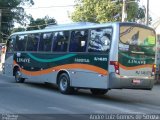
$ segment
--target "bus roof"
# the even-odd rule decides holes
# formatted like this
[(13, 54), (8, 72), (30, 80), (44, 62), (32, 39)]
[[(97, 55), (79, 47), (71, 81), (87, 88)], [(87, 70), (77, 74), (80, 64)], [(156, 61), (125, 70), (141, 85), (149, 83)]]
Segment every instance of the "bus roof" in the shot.
[[(121, 23), (123, 22), (111, 22), (100, 24), (96, 23), (84, 22), (79, 22), (77, 23), (66, 24), (54, 25), (48, 26), (44, 29), (38, 30), (26, 31), (13, 33), (12, 35), (26, 34), (37, 33), (47, 32), (58, 31), (72, 30), (81, 29), (92, 28), (105, 27), (109, 27), (121, 24), (133, 24), (131, 25), (135, 24), (140, 25), (136, 23), (126, 22)], [(142, 25), (140, 26), (144, 26), (146, 25)]]

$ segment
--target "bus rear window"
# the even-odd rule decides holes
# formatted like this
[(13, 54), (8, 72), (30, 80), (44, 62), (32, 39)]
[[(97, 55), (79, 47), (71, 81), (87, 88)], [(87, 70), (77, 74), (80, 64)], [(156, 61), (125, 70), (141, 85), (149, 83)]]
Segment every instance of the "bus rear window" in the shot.
[(121, 26), (120, 29), (120, 41), (125, 44), (130, 45), (145, 46), (154, 46), (156, 42), (155, 36), (155, 32), (153, 30), (144, 28), (143, 27), (127, 26)]
[(110, 46), (112, 37), (112, 28), (99, 28), (95, 29), (92, 29), (90, 33), (90, 38), (88, 47), (88, 51), (91, 52), (106, 52), (110, 50)]

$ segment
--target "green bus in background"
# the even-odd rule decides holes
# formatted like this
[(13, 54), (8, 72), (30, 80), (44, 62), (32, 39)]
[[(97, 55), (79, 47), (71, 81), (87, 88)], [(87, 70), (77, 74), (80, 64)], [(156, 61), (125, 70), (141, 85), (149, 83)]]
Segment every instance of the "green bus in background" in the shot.
[(122, 23), (118, 22), (116, 23), (95, 24), (93, 23), (80, 23), (64, 25), (51, 26), (41, 30), (28, 31), (15, 33), (10, 36), (7, 42), (7, 47), (5, 59), (5, 63), (3, 68), (4, 74), (9, 75), (15, 76), (15, 82), (21, 83), (27, 80), (35, 82), (44, 82), (56, 84), (61, 92), (61, 93), (66, 94), (72, 93), (76, 89), (84, 88), (85, 89), (90, 89), (93, 94), (105, 94), (108, 90), (113, 89), (144, 89), (148, 90), (152, 89), (154, 82), (156, 66), (155, 63), (156, 39), (155, 31), (151, 28), (144, 25), (139, 24), (135, 23)]

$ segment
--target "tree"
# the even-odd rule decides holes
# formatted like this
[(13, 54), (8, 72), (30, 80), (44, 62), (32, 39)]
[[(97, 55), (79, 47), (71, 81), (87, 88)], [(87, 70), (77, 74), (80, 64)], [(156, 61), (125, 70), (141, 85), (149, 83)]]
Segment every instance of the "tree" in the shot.
[[(14, 22), (20, 23), (21, 24), (25, 24), (25, 23), (29, 16), (27, 16), (25, 12), (23, 7), (20, 7), (26, 5), (26, 6), (30, 6), (34, 4), (33, 0), (0, 0), (0, 8), (2, 11), (1, 28), (1, 32), (6, 35), (6, 34), (9, 35), (10, 33), (10, 32), (14, 26)], [(2, 34), (2, 36), (4, 40), (6, 36), (3, 36)]]
[(27, 30), (23, 27), (19, 27), (17, 28), (13, 28), (13, 29), (11, 33), (20, 32), (25, 31)]
[(143, 20), (145, 17), (145, 12), (146, 10), (144, 6), (140, 7), (139, 4), (139, 0), (135, 2), (132, 1), (134, 0), (129, 1), (129, 0), (126, 2), (127, 6), (126, 4), (127, 17), (127, 21), (137, 22), (135, 21), (139, 20)]
[(56, 25), (57, 23), (55, 19), (48, 16), (46, 16), (43, 18), (37, 18), (36, 20), (31, 16), (29, 16), (29, 19), (30, 23), (26, 29), (26, 27), (22, 27), (14, 28), (11, 33), (17, 32), (28, 31), (33, 30), (44, 29), (46, 26), (51, 25)]
[[(76, 21), (94, 22), (102, 23), (110, 21), (121, 21), (122, 7), (122, 0), (87, 0), (75, 0), (76, 4), (75, 11), (72, 13), (71, 18), (72, 20), (78, 22)], [(134, 3), (133, 0), (127, 0), (126, 6), (127, 12), (127, 21), (135, 21), (141, 19), (145, 17), (145, 12), (143, 8), (139, 7), (139, 1), (137, 0)]]
[(50, 16), (46, 16), (43, 18), (37, 18), (36, 20), (32, 17), (30, 17), (30, 21), (29, 28), (28, 26), (26, 30), (28, 31), (29, 30), (36, 30), (45, 28), (47, 25), (53, 25), (57, 24), (56, 20), (53, 18), (48, 17)]

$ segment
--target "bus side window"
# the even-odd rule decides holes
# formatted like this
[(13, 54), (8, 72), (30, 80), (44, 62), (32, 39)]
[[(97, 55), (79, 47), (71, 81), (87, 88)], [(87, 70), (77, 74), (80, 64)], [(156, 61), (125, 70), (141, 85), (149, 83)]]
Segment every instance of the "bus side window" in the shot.
[(27, 39), (28, 39), (28, 35), (17, 35), (16, 39), (15, 50), (18, 51), (25, 51)]
[(69, 31), (65, 31), (63, 32), (57, 32), (54, 34), (53, 41), (52, 51), (62, 52), (66, 52), (67, 50), (68, 43), (69, 37)]
[(28, 37), (27, 43), (27, 47), (26, 50), (29, 51), (37, 51), (38, 47), (38, 45), (40, 38), (39, 34), (30, 34)]
[(69, 51), (72, 52), (85, 52), (86, 50), (87, 41), (88, 37), (88, 31), (87, 30), (84, 30), (80, 31), (72, 31), (71, 33), (71, 37)]
[(40, 39), (39, 47), (39, 51), (51, 51), (52, 39), (53, 36), (52, 33), (42, 33), (42, 35)]
[(111, 41), (112, 37), (111, 35), (112, 33), (112, 29), (110, 28), (97, 28), (99, 29), (95, 29), (91, 30), (90, 37), (90, 39), (88, 47), (88, 51), (91, 52), (105, 52), (109, 50), (110, 48)]
[(12, 36), (8, 39), (7, 44), (7, 52), (14, 52), (14, 45), (16, 38), (15, 36)]

